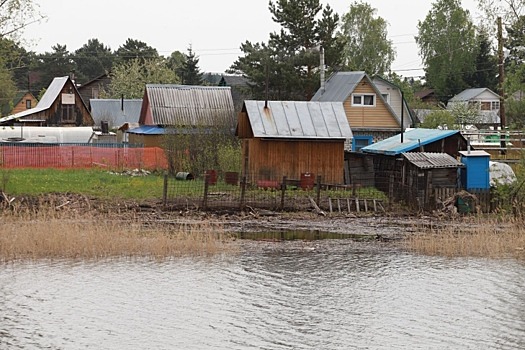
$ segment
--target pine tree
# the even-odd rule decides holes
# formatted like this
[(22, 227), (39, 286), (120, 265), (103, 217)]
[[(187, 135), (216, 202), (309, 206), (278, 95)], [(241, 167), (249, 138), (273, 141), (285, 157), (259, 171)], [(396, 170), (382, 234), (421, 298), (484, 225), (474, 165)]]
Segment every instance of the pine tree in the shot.
[(203, 85), (203, 74), (198, 66), (199, 62), (199, 58), (193, 51), (191, 45), (188, 49), (188, 53), (185, 55), (185, 59), (178, 73), (183, 85)]

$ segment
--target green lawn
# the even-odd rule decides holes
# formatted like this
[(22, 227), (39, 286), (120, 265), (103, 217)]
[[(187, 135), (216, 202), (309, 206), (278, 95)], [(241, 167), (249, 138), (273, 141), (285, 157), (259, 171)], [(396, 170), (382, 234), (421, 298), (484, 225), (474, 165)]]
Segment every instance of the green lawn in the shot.
[(66, 192), (97, 196), (101, 198), (150, 199), (161, 199), (163, 188), (163, 174), (151, 174), (147, 176), (134, 176), (114, 174), (104, 170), (88, 169), (0, 169), (0, 189), (10, 195), (34, 195), (57, 192)]

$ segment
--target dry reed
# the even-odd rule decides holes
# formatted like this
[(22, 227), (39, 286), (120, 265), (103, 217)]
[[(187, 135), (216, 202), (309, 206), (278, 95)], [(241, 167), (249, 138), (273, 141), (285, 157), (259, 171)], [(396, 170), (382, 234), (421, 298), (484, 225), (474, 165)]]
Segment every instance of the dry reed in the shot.
[(30, 213), (11, 215), (5, 213), (1, 215), (2, 225), (0, 229), (0, 261), (43, 259), (104, 259), (118, 257), (144, 257), (161, 259), (178, 256), (197, 255), (211, 255), (235, 251), (231, 238), (220, 225), (203, 222), (199, 224), (159, 225), (152, 227), (138, 221), (110, 220), (103, 221), (99, 218), (86, 216), (81, 217), (71, 213), (65, 214), (52, 211), (40, 211), (36, 213)]
[(407, 237), (404, 241), (405, 247), (416, 252), (427, 255), (454, 257), (472, 257), (505, 258), (512, 257), (525, 260), (525, 228), (522, 221), (511, 218), (493, 219), (478, 217), (466, 222), (452, 223), (436, 228), (419, 228), (418, 233)]

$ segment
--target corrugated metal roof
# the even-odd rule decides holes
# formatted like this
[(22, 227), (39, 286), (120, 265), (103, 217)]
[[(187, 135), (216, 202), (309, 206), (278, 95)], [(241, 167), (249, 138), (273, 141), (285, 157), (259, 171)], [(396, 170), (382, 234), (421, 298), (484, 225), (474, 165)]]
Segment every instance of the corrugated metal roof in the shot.
[(399, 134), (365, 147), (361, 149), (363, 152), (370, 153), (390, 155), (396, 155), (413, 150), (419, 147), (445, 138), (456, 134), (460, 134), (460, 131), (456, 130), (450, 130), (428, 129), (419, 128), (406, 131), (403, 135), (403, 143), (401, 143), (401, 134)]
[(235, 122), (234, 107), (230, 87), (195, 86), (164, 84), (146, 84), (146, 92), (151, 110), (153, 120), (153, 124), (162, 125), (190, 125), (194, 126), (203, 125), (229, 125), (233, 126)]
[(268, 108), (265, 108), (265, 101), (260, 101), (246, 100), (244, 104), (255, 137), (311, 139), (347, 139), (352, 137), (352, 133), (343, 106), (341, 102), (274, 101), (268, 101)]
[(419, 168), (424, 169), (447, 168), (456, 168), (461, 167), (464, 165), (453, 157), (445, 153), (414, 152), (409, 153), (403, 153), (403, 156), (410, 162)]
[(102, 121), (108, 121), (109, 128), (118, 127), (126, 123), (138, 123), (141, 111), (142, 103), (142, 99), (90, 99), (91, 107), (91, 112), (95, 125), (100, 125)]
[(355, 72), (337, 72), (326, 81), (324, 91), (320, 89), (318, 90), (311, 100), (314, 101), (325, 101), (344, 102), (355, 89), (357, 85), (366, 75), (364, 71), (359, 71)]
[(11, 120), (18, 119), (47, 110), (51, 107), (53, 103), (61, 92), (64, 86), (69, 79), (68, 75), (63, 77), (58, 77), (54, 78), (51, 84), (47, 88), (44, 94), (41, 99), (38, 103), (35, 108), (29, 109), (15, 114), (7, 117), (0, 118), (0, 124)]
[(468, 101), (473, 99), (484, 92), (487, 91), (498, 97), (498, 95), (491, 90), (487, 88), (471, 88), (465, 90), (451, 98), (449, 101), (453, 102), (458, 101)]

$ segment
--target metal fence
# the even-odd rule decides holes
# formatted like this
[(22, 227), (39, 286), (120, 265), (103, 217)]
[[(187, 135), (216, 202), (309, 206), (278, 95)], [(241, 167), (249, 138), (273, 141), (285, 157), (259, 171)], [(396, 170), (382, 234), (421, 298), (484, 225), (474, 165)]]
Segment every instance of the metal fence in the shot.
[(101, 167), (113, 170), (132, 169), (136, 168), (152, 170), (167, 169), (167, 162), (163, 149), (156, 147), (145, 148), (141, 146), (109, 143), (105, 144), (79, 144), (61, 143), (53, 144), (31, 143), (1, 143), (0, 148), (0, 165), (5, 168), (78, 168)]
[[(385, 194), (373, 187), (354, 185), (329, 184), (323, 182), (322, 177), (307, 173), (302, 175), (300, 180), (289, 179), (285, 176), (279, 180), (269, 180), (263, 177), (245, 176), (235, 173), (209, 171), (199, 176), (185, 172), (180, 172), (173, 176), (165, 175), (163, 200), (164, 206), (169, 209), (186, 210), (198, 209), (203, 210), (214, 209), (247, 210), (261, 214), (260, 210), (298, 211), (311, 210), (325, 213), (345, 213), (371, 211), (384, 211), (387, 202)], [(245, 179), (256, 179), (249, 182)]]

